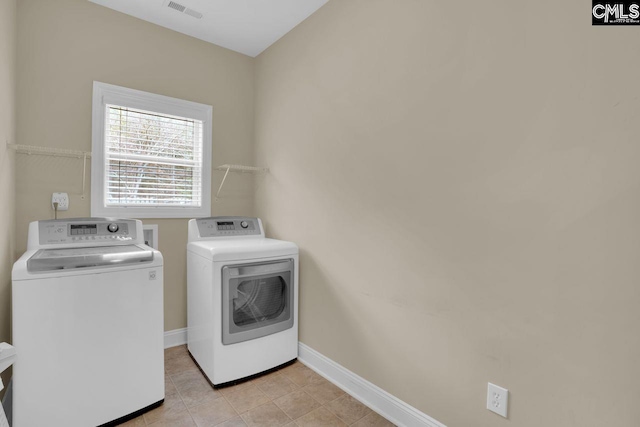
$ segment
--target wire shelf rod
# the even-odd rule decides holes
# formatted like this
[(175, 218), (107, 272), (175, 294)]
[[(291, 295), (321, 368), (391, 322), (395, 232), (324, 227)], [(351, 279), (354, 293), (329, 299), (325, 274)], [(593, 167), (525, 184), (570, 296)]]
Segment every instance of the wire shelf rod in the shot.
[(229, 164), (225, 164), (214, 168), (217, 170), (237, 172), (254, 173), (261, 173), (268, 172), (269, 168), (240, 165)]
[(50, 147), (26, 145), (7, 143), (7, 147), (14, 150), (18, 153), (33, 155), (41, 155), (57, 157), (65, 157), (82, 159), (91, 158), (91, 152)]

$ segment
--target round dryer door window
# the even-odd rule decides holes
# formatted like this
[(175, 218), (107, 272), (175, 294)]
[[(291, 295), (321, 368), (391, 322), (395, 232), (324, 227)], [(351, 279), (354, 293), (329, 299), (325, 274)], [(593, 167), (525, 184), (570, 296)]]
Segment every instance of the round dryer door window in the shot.
[(292, 279), (293, 275), (293, 260), (288, 259), (282, 261), (248, 264), (233, 266), (225, 266), (222, 270), (222, 337), (223, 344), (232, 344), (268, 335), (288, 329), (293, 326), (292, 304), (294, 300)]
[(286, 306), (286, 283), (282, 276), (274, 276), (261, 279), (254, 279), (243, 281), (237, 286), (237, 293), (238, 297), (233, 299), (233, 321), (235, 325), (243, 327), (249, 325), (274, 319), (278, 317), (284, 310)]

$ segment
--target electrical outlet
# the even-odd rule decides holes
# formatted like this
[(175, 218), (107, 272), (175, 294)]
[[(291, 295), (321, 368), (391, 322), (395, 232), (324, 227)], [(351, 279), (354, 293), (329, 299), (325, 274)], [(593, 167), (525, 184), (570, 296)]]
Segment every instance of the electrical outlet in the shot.
[(488, 382), (487, 403), (487, 409), (500, 415), (507, 418), (508, 396), (508, 390)]
[(67, 211), (69, 207), (69, 198), (67, 193), (53, 193), (52, 196), (52, 207), (55, 211), (54, 203), (57, 202), (58, 204), (57, 210), (60, 211)]

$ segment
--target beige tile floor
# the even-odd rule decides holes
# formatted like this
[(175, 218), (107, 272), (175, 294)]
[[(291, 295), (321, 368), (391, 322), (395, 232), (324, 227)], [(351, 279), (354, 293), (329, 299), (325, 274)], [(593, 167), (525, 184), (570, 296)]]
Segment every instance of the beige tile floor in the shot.
[(187, 353), (186, 345), (165, 350), (165, 401), (163, 405), (121, 425), (129, 427), (214, 427), (266, 426), (309, 427), (332, 426), (385, 427), (394, 425), (299, 362), (293, 364), (282, 369), (241, 384), (220, 389), (213, 389)]

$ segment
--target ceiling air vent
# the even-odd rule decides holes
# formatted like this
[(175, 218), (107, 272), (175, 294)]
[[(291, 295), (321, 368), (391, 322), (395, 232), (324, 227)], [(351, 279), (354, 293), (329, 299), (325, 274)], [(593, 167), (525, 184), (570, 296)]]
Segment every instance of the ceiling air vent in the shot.
[(168, 3), (168, 7), (176, 10), (180, 12), (184, 12), (186, 8), (186, 7), (173, 1), (171, 1)]
[(188, 15), (195, 18), (200, 19), (203, 17), (203, 14), (199, 12), (189, 8), (181, 4), (177, 3), (173, 1), (169, 1), (167, 5), (168, 7), (180, 12)]

